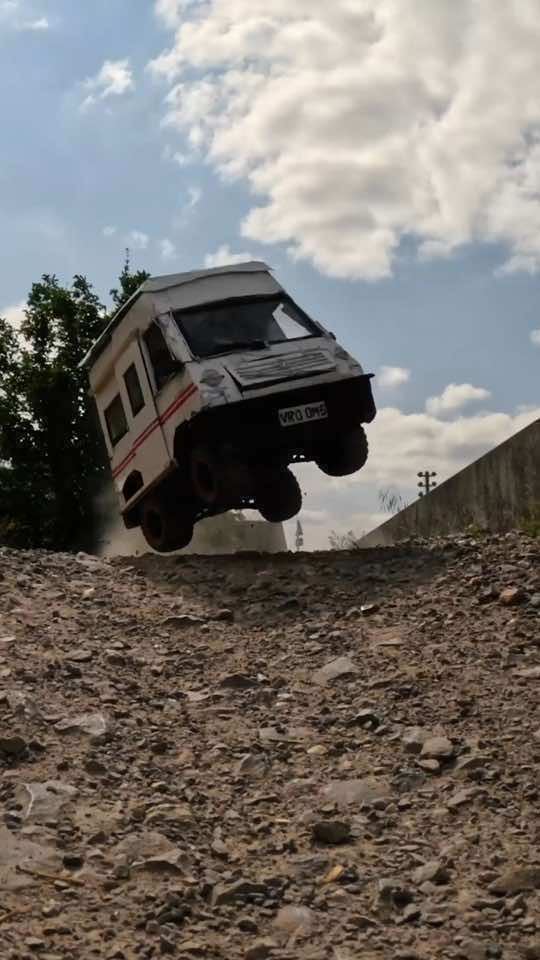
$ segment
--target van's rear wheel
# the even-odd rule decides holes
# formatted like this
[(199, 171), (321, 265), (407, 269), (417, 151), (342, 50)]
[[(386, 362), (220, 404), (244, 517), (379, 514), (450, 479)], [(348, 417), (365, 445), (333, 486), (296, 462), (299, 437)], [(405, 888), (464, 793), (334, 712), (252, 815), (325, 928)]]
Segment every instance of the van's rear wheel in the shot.
[(302, 506), (302, 494), (297, 480), (291, 470), (287, 468), (280, 470), (268, 470), (256, 477), (255, 484), (255, 493), (256, 507), (265, 520), (274, 523), (286, 521), (298, 514)]
[(321, 471), (330, 476), (339, 477), (352, 474), (360, 470), (365, 464), (368, 458), (368, 442), (364, 429), (360, 425), (348, 433), (342, 434), (329, 440), (316, 454), (314, 458)]
[(156, 494), (145, 499), (141, 508), (141, 526), (143, 534), (149, 546), (157, 552), (164, 553), (182, 549), (188, 546), (192, 539), (194, 526), (191, 518), (182, 516), (178, 505), (166, 497)]

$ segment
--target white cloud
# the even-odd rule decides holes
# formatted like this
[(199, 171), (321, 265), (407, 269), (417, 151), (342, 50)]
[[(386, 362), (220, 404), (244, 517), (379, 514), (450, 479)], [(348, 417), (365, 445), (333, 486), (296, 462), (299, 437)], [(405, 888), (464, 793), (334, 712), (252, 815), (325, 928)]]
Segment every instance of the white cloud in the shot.
[(164, 238), (161, 242), (160, 246), (161, 250), (161, 255), (162, 259), (167, 260), (171, 260), (176, 258), (177, 254), (177, 250), (175, 245), (169, 238)]
[(18, 31), (45, 31), (49, 29), (50, 25), (49, 20), (45, 17), (36, 17), (28, 19), (25, 15), (24, 5), (18, 0), (0, 0), (0, 23)]
[(531, 331), (530, 336), (531, 341), (534, 346), (539, 347), (540, 347), (540, 329), (536, 329)]
[(434, 416), (437, 416), (447, 413), (453, 413), (461, 409), (469, 403), (487, 399), (491, 396), (490, 392), (484, 388), (476, 387), (470, 384), (452, 384), (448, 385), (440, 396), (430, 397), (426, 402), (426, 411)]
[(398, 387), (410, 381), (411, 371), (405, 368), (394, 366), (382, 366), (378, 372), (377, 377), (377, 383), (381, 388), (390, 389)]
[(182, 19), (182, 15), (184, 11), (189, 5), (198, 0), (156, 0), (155, 7), (156, 15), (167, 27), (176, 28), (180, 25)]
[(421, 257), (446, 256), (465, 243), (500, 243), (508, 250), (504, 272), (540, 269), (540, 99), (537, 94), (540, 71), (540, 5), (537, 0), (493, 4), (493, 0), (416, 0), (412, 17), (410, 0), (264, 0), (210, 0), (190, 6), (175, 0), (156, 0), (156, 10), (165, 24), (175, 31), (171, 44), (149, 67), (174, 85), (167, 98), (166, 121), (186, 134), (191, 147), (200, 148), (224, 176), (247, 178), (252, 192), (262, 198), (242, 223), (244, 236), (265, 243), (286, 243), (292, 256), (307, 259), (329, 275), (374, 279), (391, 274), (403, 238), (416, 240)]
[(21, 324), (25, 318), (24, 311), (27, 305), (25, 301), (21, 301), (21, 302), (4, 308), (0, 308), (0, 317), (4, 318), (7, 322), (9, 324), (13, 326), (15, 330), (19, 331)]
[(42, 17), (27, 21), (23, 21), (19, 26), (19, 29), (24, 30), (40, 32), (41, 31), (47, 31), (50, 27), (49, 21), (46, 17)]
[(117, 227), (112, 225), (108, 225), (103, 228), (102, 232), (105, 237), (109, 238), (113, 236), (117, 233)]
[(254, 259), (250, 253), (232, 253), (229, 246), (224, 244), (214, 253), (207, 254), (205, 258), (205, 266), (209, 269), (224, 266), (248, 262)]
[(145, 233), (139, 230), (133, 230), (126, 236), (125, 240), (126, 244), (129, 248), (142, 251), (147, 249), (149, 242), (149, 236)]
[(162, 151), (162, 158), (167, 161), (176, 164), (177, 166), (184, 167), (190, 163), (190, 158), (187, 154), (174, 150), (167, 144)]
[(96, 76), (85, 81), (84, 87), (89, 93), (81, 105), (81, 110), (86, 110), (99, 100), (103, 100), (115, 96), (121, 96), (133, 90), (135, 86), (132, 71), (128, 59), (113, 61), (106, 60)]

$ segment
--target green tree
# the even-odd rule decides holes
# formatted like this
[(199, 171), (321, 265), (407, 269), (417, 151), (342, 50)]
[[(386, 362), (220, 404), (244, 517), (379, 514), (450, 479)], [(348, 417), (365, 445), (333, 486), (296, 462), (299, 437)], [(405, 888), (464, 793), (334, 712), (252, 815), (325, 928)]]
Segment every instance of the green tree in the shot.
[(142, 270), (131, 273), (130, 253), (129, 249), (126, 249), (124, 266), (119, 278), (120, 287), (111, 289), (110, 292), (114, 305), (115, 311), (121, 308), (137, 290), (151, 275), (147, 272)]
[[(79, 363), (109, 320), (109, 315), (85, 277), (76, 275), (70, 287), (62, 286), (55, 275), (45, 275), (31, 289), (23, 321), (18, 332), (0, 317), (0, 542), (16, 546), (48, 547), (55, 549), (83, 548), (90, 546), (94, 522), (93, 496), (107, 476), (107, 458), (93, 403), (88, 396), (87, 373), (79, 369)], [(128, 258), (122, 272), (115, 306), (131, 295), (129, 291), (142, 274), (130, 275)]]

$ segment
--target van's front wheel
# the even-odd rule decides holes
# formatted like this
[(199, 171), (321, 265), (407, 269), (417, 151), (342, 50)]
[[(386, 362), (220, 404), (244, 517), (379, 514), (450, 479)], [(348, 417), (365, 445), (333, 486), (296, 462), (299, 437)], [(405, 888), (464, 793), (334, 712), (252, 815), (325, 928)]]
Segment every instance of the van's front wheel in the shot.
[(181, 514), (178, 504), (164, 495), (155, 494), (145, 498), (141, 508), (141, 528), (148, 545), (157, 552), (166, 553), (182, 549), (188, 546), (192, 539), (194, 526), (192, 519)]
[(287, 468), (278, 470), (270, 470), (262, 472), (255, 478), (255, 495), (256, 507), (265, 520), (272, 523), (279, 523), (290, 519), (298, 514), (302, 506), (302, 494), (297, 480), (291, 470)]
[(360, 470), (368, 460), (368, 442), (364, 429), (359, 426), (349, 432), (338, 435), (330, 440), (316, 452), (314, 459), (321, 471), (330, 476), (338, 477), (350, 475)]

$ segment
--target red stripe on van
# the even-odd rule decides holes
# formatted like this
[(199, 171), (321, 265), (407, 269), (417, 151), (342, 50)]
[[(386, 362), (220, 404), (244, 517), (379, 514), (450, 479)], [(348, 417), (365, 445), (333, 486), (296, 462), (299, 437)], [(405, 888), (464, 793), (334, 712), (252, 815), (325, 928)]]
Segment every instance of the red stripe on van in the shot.
[(189, 387), (184, 390), (160, 416), (150, 423), (134, 442), (130, 451), (118, 466), (113, 470), (112, 475), (115, 480), (123, 471), (135, 457), (137, 451), (159, 426), (163, 425), (181, 406), (197, 392), (197, 388), (193, 383)]

